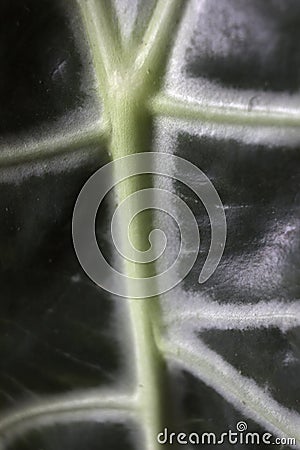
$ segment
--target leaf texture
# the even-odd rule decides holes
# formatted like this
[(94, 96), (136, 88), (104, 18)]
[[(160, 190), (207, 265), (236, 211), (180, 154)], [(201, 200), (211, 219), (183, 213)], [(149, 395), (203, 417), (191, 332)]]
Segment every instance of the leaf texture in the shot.
[[(0, 308), (0, 450), (103, 449), (160, 449), (156, 435), (166, 427), (177, 433), (220, 433), (236, 429), (237, 422), (246, 421), (249, 431), (296, 439), (296, 446), (300, 447), (299, 284), (300, 175), (299, 164), (300, 127), (299, 92), (300, 55), (299, 42), (300, 7), (296, 0), (241, 1), (237, 0), (83, 0), (71, 1), (3, 0), (0, 9), (0, 53), (3, 61), (0, 77), (0, 170), (1, 183), (0, 260), (1, 299)], [(131, 194), (149, 187), (169, 190), (190, 206), (201, 234), (201, 246), (195, 265), (181, 284), (156, 298), (133, 300), (129, 282), (126, 299), (110, 294), (92, 282), (79, 264), (72, 243), (72, 218), (75, 201), (84, 183), (97, 169), (123, 156), (148, 151), (172, 154), (192, 162), (209, 177), (223, 201), (227, 222), (227, 241), (223, 257), (214, 275), (204, 285), (197, 282), (209, 249), (211, 231), (208, 213), (190, 189), (181, 183), (162, 176), (136, 176), (117, 185), (99, 208), (96, 223), (97, 242), (109, 262), (129, 275), (148, 277), (171, 266), (180, 248), (180, 233), (174, 220), (164, 212), (150, 211), (136, 218), (132, 231), (138, 247), (144, 251), (149, 244), (148, 233), (154, 227), (164, 230), (169, 241), (164, 254), (153, 266), (123, 262), (113, 245), (109, 228), (115, 206)], [(234, 448), (268, 448), (267, 444), (238, 444)], [(285, 443), (274, 448), (296, 448)], [(177, 165), (170, 167), (176, 179)], [(119, 235), (126, 236), (121, 222)], [(213, 448), (207, 443), (200, 448)]]

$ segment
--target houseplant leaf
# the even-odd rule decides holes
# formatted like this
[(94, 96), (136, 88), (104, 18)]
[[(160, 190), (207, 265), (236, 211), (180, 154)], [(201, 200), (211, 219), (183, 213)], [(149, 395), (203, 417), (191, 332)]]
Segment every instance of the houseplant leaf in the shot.
[[(75, 2), (23, 0), (1, 4), (1, 45), (3, 65), (1, 77), (1, 228), (1, 397), (2, 417), (0, 421), (1, 445), (4, 449), (105, 448), (160, 448), (156, 434), (167, 427), (174, 432), (223, 433), (244, 421), (250, 430), (300, 441), (299, 398), (299, 192), (299, 58), (298, 41), (300, 14), (298, 1), (240, 2), (235, 0), (185, 1), (170, 0), (134, 1), (79, 0)], [(186, 186), (162, 177), (139, 176), (119, 184), (99, 209), (96, 226), (99, 245), (111, 263), (120, 264), (110, 238), (110, 224), (113, 206), (135, 191), (146, 187), (167, 188), (190, 205), (201, 231), (201, 249), (195, 266), (181, 284), (156, 298), (139, 300), (119, 298), (96, 286), (85, 274), (76, 257), (72, 241), (72, 215), (75, 201), (85, 181), (100, 167), (125, 155), (150, 151), (175, 154), (199, 166), (215, 185), (223, 202), (227, 218), (228, 234), (223, 260), (212, 277), (201, 286), (197, 280), (208, 251), (210, 228), (205, 209)], [(154, 265), (123, 264), (126, 273), (147, 277), (172, 262), (179, 244), (177, 227), (170, 218), (150, 211), (132, 225), (137, 245), (144, 251), (152, 224), (167, 230), (170, 240), (164, 260)], [(250, 448), (247, 443), (238, 443), (237, 448)]]

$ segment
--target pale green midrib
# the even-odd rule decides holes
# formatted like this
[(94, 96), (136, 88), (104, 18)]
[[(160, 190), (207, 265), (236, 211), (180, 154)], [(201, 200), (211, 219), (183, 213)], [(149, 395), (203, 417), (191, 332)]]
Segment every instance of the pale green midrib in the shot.
[[(131, 322), (134, 336), (136, 369), (137, 373), (137, 393), (145, 436), (146, 443), (145, 447), (149, 450), (154, 450), (159, 447), (156, 441), (157, 434), (160, 430), (161, 416), (163, 412), (162, 400), (164, 395), (163, 390), (163, 362), (160, 352), (157, 347), (154, 334), (159, 322), (159, 305), (158, 298), (144, 299), (131, 299), (130, 281), (127, 286), (127, 292)], [(142, 99), (130, 93), (130, 88), (126, 86), (122, 95), (122, 86), (116, 93), (116, 97), (110, 106), (110, 114), (112, 122), (112, 135), (110, 148), (114, 159), (141, 151), (143, 142), (138, 139), (139, 118), (143, 119), (144, 111), (141, 107)], [(139, 177), (133, 177), (116, 186), (117, 201), (120, 202), (128, 196), (141, 188)], [(150, 223), (146, 223), (140, 214), (136, 219), (132, 230), (135, 237), (134, 244), (138, 247), (143, 247), (146, 238), (145, 233)], [(152, 266), (128, 262), (124, 262), (124, 270), (127, 276), (142, 278), (148, 276)], [(115, 175), (118, 180), (118, 174)]]
[[(101, 40), (101, 33), (107, 33), (109, 29), (108, 18), (104, 15), (101, 20), (104, 27), (99, 27), (95, 21), (97, 13), (95, 6), (95, 0), (81, 2), (84, 20), (89, 40), (97, 78), (100, 89), (99, 98), (104, 91), (104, 106), (106, 118), (110, 121), (111, 137), (109, 147), (112, 158), (116, 159), (129, 154), (142, 151), (149, 142), (144, 142), (141, 136), (139, 128), (147, 126), (147, 113), (146, 98), (150, 95), (153, 72), (149, 77), (148, 64), (153, 64), (154, 69), (158, 69), (161, 62), (159, 57), (160, 47), (168, 37), (168, 28), (172, 23), (172, 12), (178, 4), (178, 0), (159, 0), (154, 11), (154, 17), (159, 16), (161, 10), (160, 26), (165, 19), (167, 27), (162, 27), (160, 31), (154, 28), (155, 36), (151, 41), (153, 21), (151, 21), (145, 33), (149, 38), (150, 46), (142, 58), (142, 63), (137, 76), (137, 71), (132, 71), (130, 61), (124, 61), (121, 57), (127, 53), (120, 52), (120, 47), (113, 48), (112, 38), (103, 37), (107, 45), (104, 49)], [(163, 358), (156, 344), (155, 336), (159, 325), (159, 307), (158, 298), (138, 300), (131, 298), (130, 282), (127, 282), (127, 294), (135, 348), (134, 350), (137, 376), (137, 399), (140, 409), (140, 422), (144, 431), (146, 450), (160, 449), (156, 437), (161, 428), (163, 412), (164, 384), (163, 380), (165, 371)], [(122, 201), (130, 194), (142, 188), (141, 178), (133, 177), (115, 186), (117, 201)], [(123, 264), (125, 275), (141, 278), (152, 275), (153, 266), (149, 265), (127, 262)], [(136, 246), (145, 244), (145, 220), (139, 215), (135, 221)], [(116, 181), (119, 175), (115, 173)]]

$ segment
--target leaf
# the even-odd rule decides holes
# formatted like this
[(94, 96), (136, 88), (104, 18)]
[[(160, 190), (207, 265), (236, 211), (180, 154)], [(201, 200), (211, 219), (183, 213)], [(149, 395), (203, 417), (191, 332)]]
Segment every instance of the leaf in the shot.
[[(291, 0), (239, 2), (235, 0), (140, 0), (4, 1), (0, 7), (2, 64), (0, 94), (1, 247), (0, 448), (13, 450), (121, 448), (154, 450), (162, 447), (156, 436), (166, 428), (173, 433), (222, 433), (236, 428), (238, 422), (244, 421), (250, 431), (300, 442), (299, 389), (299, 181), (299, 31), (300, 11), (298, 2)], [(223, 203), (227, 221), (227, 241), (222, 260), (211, 278), (201, 285), (197, 281), (209, 250), (210, 228), (208, 213), (191, 190), (179, 181), (179, 166), (168, 165), (173, 177), (140, 175), (119, 182), (100, 205), (96, 222), (97, 243), (109, 262), (128, 276), (125, 299), (109, 293), (91, 281), (77, 259), (72, 240), (72, 218), (75, 202), (84, 184), (96, 170), (126, 155), (149, 151), (179, 156), (199, 167), (213, 183)], [(179, 285), (155, 297), (135, 299), (133, 278), (148, 278), (167, 269), (174, 261), (180, 248), (180, 230), (170, 215), (152, 209), (138, 215), (132, 223), (131, 236), (140, 252), (149, 249), (149, 233), (154, 227), (164, 230), (169, 240), (164, 255), (154, 263), (143, 264), (122, 259), (112, 243), (110, 227), (115, 206), (145, 188), (166, 189), (190, 206), (201, 233), (201, 247), (194, 267)], [(124, 214), (118, 224), (120, 241), (126, 243), (127, 231)], [(171, 200), (167, 206), (173, 214), (184, 220)], [(284, 440), (274, 448), (293, 448), (291, 441)], [(235, 448), (250, 448), (245, 442), (239, 442)], [(268, 448), (262, 441), (251, 448)], [(193, 251), (194, 243), (190, 236), (188, 252)], [(157, 205), (160, 190), (151, 197)], [(185, 175), (197, 184), (189, 170)], [(138, 297), (147, 297), (141, 288)], [(212, 448), (206, 441), (201, 447)], [(222, 448), (232, 448), (227, 441)]]

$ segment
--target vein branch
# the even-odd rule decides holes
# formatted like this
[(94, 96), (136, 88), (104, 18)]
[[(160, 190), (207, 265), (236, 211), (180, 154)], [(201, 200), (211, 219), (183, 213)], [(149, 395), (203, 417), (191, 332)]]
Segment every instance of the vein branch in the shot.
[(172, 33), (176, 27), (174, 27), (178, 14), (186, 0), (159, 0), (154, 10), (153, 14), (143, 37), (140, 47), (138, 48), (134, 64), (134, 70), (138, 78), (147, 79), (148, 75), (151, 73), (155, 74), (156, 76), (161, 64), (161, 60), (165, 55), (165, 51), (170, 45)]
[(121, 66), (121, 59), (122, 55), (117, 24), (113, 22), (110, 6), (106, 0), (78, 0), (80, 5), (85, 26), (95, 66), (95, 71), (98, 77), (99, 89), (99, 95), (105, 96), (107, 90), (117, 76), (118, 71)]
[(50, 139), (48, 135), (37, 138), (32, 138), (24, 137), (15, 142), (0, 145), (0, 167), (23, 163), (29, 161), (36, 160), (66, 153), (86, 151), (81, 149), (88, 147), (99, 147), (99, 143), (105, 141), (107, 134), (107, 129), (102, 125), (97, 124), (80, 131), (73, 130), (68, 133), (55, 133)]
[(169, 324), (173, 326), (177, 324), (181, 327), (183, 323), (196, 321), (194, 329), (215, 329), (224, 330), (237, 329), (242, 330), (246, 329), (276, 327), (280, 329), (284, 332), (295, 327), (300, 326), (300, 306), (299, 302), (294, 302), (288, 303), (277, 301), (261, 302), (257, 304), (245, 304), (241, 305), (233, 304), (220, 304), (216, 302), (208, 302), (207, 301), (196, 304), (191, 311), (176, 311), (176, 314), (172, 315), (168, 318)]
[(114, 418), (123, 418), (136, 413), (136, 407), (134, 397), (130, 397), (126, 395), (121, 395), (117, 393), (111, 393), (103, 392), (102, 396), (97, 390), (83, 395), (77, 394), (70, 396), (62, 396), (55, 398), (24, 406), (11, 412), (0, 418), (0, 436), (5, 437), (13, 435), (21, 429), (31, 429), (38, 425), (48, 425), (63, 422), (66, 420), (84, 420), (86, 416), (89, 417), (88, 413), (96, 412), (99, 419), (103, 414), (103, 419), (112, 414)]
[(208, 348), (202, 342), (198, 341), (196, 349), (194, 345), (173, 344), (164, 344), (163, 348), (169, 358), (180, 365), (210, 386), (243, 413), (255, 421), (281, 437), (293, 437), (300, 443), (300, 416), (294, 412), (284, 407), (278, 403), (252, 380), (243, 376), (232, 366), (225, 361), (219, 355)]
[(170, 117), (187, 121), (208, 122), (226, 124), (255, 126), (292, 127), (299, 127), (300, 123), (300, 116), (298, 111), (280, 110), (255, 110), (250, 111), (245, 108), (228, 106), (219, 107), (201, 103), (160, 94), (149, 101), (149, 107), (152, 114)]

